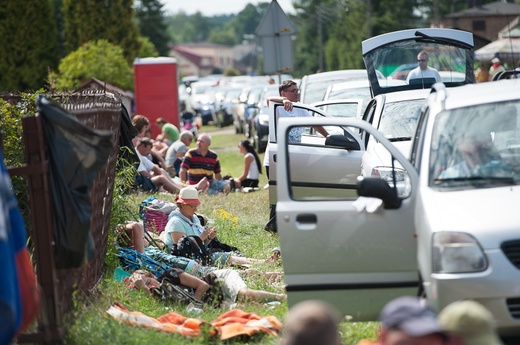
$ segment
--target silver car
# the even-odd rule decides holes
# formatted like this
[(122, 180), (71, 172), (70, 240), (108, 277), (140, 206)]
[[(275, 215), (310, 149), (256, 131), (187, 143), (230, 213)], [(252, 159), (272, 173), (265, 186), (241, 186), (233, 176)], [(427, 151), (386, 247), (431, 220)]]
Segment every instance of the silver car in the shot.
[[(446, 89), (441, 83), (435, 85), (419, 118), (410, 156), (405, 155), (384, 135), (366, 122), (353, 119), (326, 117), (280, 119), (278, 131), (278, 201), (277, 206), (278, 228), (284, 258), (283, 262), (289, 306), (307, 299), (321, 299), (330, 302), (355, 321), (374, 320), (385, 303), (398, 296), (421, 294), (433, 308), (439, 310), (454, 300), (469, 298), (479, 301), (493, 312), (500, 334), (520, 334), (520, 212), (520, 100), (520, 80), (505, 80)], [(310, 175), (327, 174), (330, 168), (322, 151), (335, 149), (338, 164), (353, 151), (326, 142), (321, 151), (307, 150), (304, 163), (293, 160), (293, 150), (303, 150), (304, 143), (290, 143), (286, 134), (294, 127), (310, 128), (317, 125), (352, 129), (361, 134), (366, 133), (376, 139), (391, 158), (391, 169), (403, 168), (405, 191), (398, 196), (396, 175), (389, 183), (380, 178), (368, 177), (357, 181), (354, 196), (326, 194), (309, 188), (304, 195), (298, 191), (305, 184), (300, 171), (304, 170)]]

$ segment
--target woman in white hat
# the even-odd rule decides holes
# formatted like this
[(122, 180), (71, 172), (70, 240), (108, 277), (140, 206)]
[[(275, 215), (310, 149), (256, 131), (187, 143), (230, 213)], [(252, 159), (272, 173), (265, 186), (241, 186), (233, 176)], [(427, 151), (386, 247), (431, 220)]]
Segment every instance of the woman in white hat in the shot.
[[(169, 219), (164, 231), (161, 235), (163, 241), (171, 251), (173, 245), (178, 243), (183, 236), (198, 236), (206, 247), (217, 235), (217, 229), (215, 226), (207, 227), (202, 226), (199, 219), (195, 213), (200, 202), (198, 195), (198, 191), (193, 187), (186, 187), (181, 189), (175, 200), (178, 208), (174, 211), (170, 213)], [(234, 255), (232, 252), (215, 252), (211, 253), (213, 264), (220, 266), (227, 264), (230, 265), (247, 265), (253, 263), (261, 263), (271, 261), (276, 261), (280, 255), (280, 251), (276, 250), (271, 257), (265, 260), (248, 258)]]

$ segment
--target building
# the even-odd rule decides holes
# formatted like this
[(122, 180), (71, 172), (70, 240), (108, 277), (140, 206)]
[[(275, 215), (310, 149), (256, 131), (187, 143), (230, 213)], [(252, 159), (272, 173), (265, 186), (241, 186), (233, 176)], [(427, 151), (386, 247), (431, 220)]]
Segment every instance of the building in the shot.
[(509, 2), (498, 1), (480, 6), (479, 1), (475, 1), (476, 5), (468, 9), (446, 15), (441, 21), (441, 27), (457, 29), (474, 33), (475, 49), (478, 49), (497, 39), (500, 32), (512, 22), (516, 17), (520, 16), (520, 4)]
[(201, 77), (207, 76), (211, 74), (224, 72), (228, 68), (234, 68), (234, 59), (233, 48), (227, 46), (209, 43), (186, 43), (184, 44), (175, 45), (171, 47), (170, 56), (176, 57), (179, 62), (181, 76), (195, 75)]

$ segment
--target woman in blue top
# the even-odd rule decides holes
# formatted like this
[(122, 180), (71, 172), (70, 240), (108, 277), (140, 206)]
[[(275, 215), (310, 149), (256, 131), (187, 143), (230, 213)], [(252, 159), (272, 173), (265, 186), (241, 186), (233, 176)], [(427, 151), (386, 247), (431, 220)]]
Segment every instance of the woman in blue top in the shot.
[[(203, 227), (200, 222), (199, 218), (195, 214), (200, 201), (198, 197), (198, 192), (195, 188), (190, 186), (181, 189), (175, 199), (178, 209), (170, 213), (168, 222), (163, 233), (161, 235), (163, 241), (171, 251), (173, 244), (177, 244), (181, 237), (186, 236), (195, 235), (199, 237), (206, 246), (217, 236), (217, 231), (216, 227)], [(212, 259), (215, 265), (247, 265), (253, 263), (261, 263), (269, 261), (275, 261), (279, 258), (280, 252), (276, 251), (271, 257), (265, 260), (248, 258), (234, 255), (230, 252), (212, 252)]]

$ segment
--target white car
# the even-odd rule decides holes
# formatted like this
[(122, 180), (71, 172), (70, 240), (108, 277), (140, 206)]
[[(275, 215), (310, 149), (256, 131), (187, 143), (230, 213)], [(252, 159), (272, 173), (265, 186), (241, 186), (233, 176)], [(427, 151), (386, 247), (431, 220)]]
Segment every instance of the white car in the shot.
[[(374, 98), (368, 105), (363, 118), (377, 128), (385, 129), (386, 135), (394, 136), (393, 141), (404, 150), (409, 150), (411, 134), (415, 128), (417, 116), (420, 109), (420, 99), (424, 100), (432, 84), (427, 81), (411, 85), (399, 80), (387, 80), (385, 75), (391, 73), (397, 66), (416, 61), (418, 51), (426, 50), (430, 51), (430, 61), (450, 61), (451, 65), (445, 69), (459, 70), (464, 67), (466, 80), (447, 83), (446, 86), (451, 87), (472, 83), (474, 79), (473, 64), (473, 37), (471, 33), (448, 29), (415, 29), (395, 32), (374, 37), (362, 42), (362, 47), (366, 70), (349, 70), (320, 73), (304, 77), (302, 81), (302, 100), (308, 99), (312, 90), (321, 94), (325, 93), (327, 83), (332, 83), (332, 77), (342, 81), (349, 76), (355, 79), (367, 79)], [(376, 141), (365, 135), (357, 138), (345, 137), (343, 128), (325, 128), (333, 135), (328, 142), (334, 141), (336, 145), (324, 145), (325, 139), (311, 128), (303, 133), (302, 142), (321, 146), (298, 148), (291, 160), (303, 159), (309, 150), (322, 152), (322, 159), (318, 161), (323, 164), (324, 170), (320, 175), (312, 175), (305, 170), (301, 171), (300, 192), (305, 193), (315, 189), (326, 195), (346, 193), (350, 195), (354, 194), (357, 175), (369, 176), (384, 173), (390, 165), (391, 159), (380, 152)], [(275, 205), (277, 198), (277, 156), (277, 125), (275, 120), (276, 108), (282, 105), (271, 102), (272, 106), (269, 111), (269, 142), (266, 154), (269, 161), (269, 189), (270, 203)], [(320, 103), (320, 112), (299, 103), (295, 104), (296, 108), (310, 109), (309, 113), (313, 116), (355, 116), (362, 101), (350, 100), (347, 108), (343, 105), (329, 106)], [(339, 150), (330, 147), (349, 145), (361, 139), (362, 145), (350, 146), (348, 152), (340, 152), (347, 160), (341, 161), (335, 160)], [(393, 107), (405, 108), (400, 105), (408, 101), (413, 110), (408, 112), (392, 112)], [(402, 123), (406, 123), (406, 128), (400, 128)], [(403, 175), (399, 174), (398, 178), (403, 179)]]
[[(356, 321), (376, 320), (380, 310), (389, 300), (402, 295), (422, 295), (434, 309), (439, 310), (453, 301), (467, 298), (477, 300), (493, 312), (499, 332), (504, 335), (520, 333), (520, 231), (520, 108), (520, 80), (505, 80), (450, 88), (436, 84), (419, 118), (410, 156), (403, 154), (388, 138), (365, 121), (333, 117), (295, 118), (280, 118), (278, 133), (278, 190), (277, 216), (289, 306), (306, 299), (321, 299), (329, 302)], [(294, 162), (293, 150), (303, 150), (304, 144), (289, 143), (286, 133), (293, 127), (311, 127), (316, 125), (356, 128), (358, 133), (367, 133), (379, 142), (388, 155), (392, 157), (391, 168), (402, 167), (404, 176), (405, 191), (398, 196), (395, 178), (393, 184), (374, 177), (360, 179), (357, 183), (355, 196), (325, 194), (319, 189), (309, 189), (305, 195), (299, 189), (305, 185), (302, 169), (309, 175), (323, 175), (329, 167), (322, 151), (307, 151), (304, 161)], [(352, 151), (338, 148), (336, 158), (339, 167)]]

